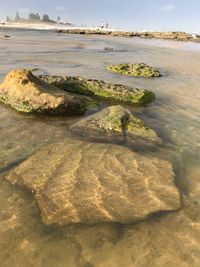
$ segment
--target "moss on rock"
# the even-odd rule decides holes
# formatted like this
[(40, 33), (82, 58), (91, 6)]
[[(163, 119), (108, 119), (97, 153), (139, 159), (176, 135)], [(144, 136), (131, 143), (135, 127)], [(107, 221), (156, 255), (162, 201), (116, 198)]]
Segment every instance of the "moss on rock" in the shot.
[(129, 104), (133, 106), (139, 106), (147, 104), (151, 102), (156, 98), (153, 92), (143, 89), (133, 88), (129, 86), (117, 84), (107, 83), (103, 81), (99, 80), (91, 79), (87, 79), (79, 77), (61, 76), (49, 76), (43, 75), (39, 77), (45, 81), (54, 86), (72, 93), (81, 94), (95, 97), (106, 100), (118, 101), (120, 102)]
[(86, 110), (89, 99), (85, 97), (75, 96), (57, 88), (41, 80), (32, 74), (30, 70), (23, 69), (20, 69), (9, 72), (0, 86), (0, 101), (11, 106), (17, 110), (22, 112), (29, 113), (37, 112), (38, 113), (64, 114), (69, 115), (83, 114)]
[(137, 144), (145, 144), (145, 146), (152, 144), (161, 144), (162, 140), (158, 136), (154, 130), (152, 129), (145, 123), (140, 119), (132, 114), (129, 110), (120, 105), (112, 106), (103, 109), (98, 112), (80, 120), (71, 127), (72, 132), (85, 136), (90, 139), (97, 139), (106, 140), (109, 135), (112, 140), (115, 136), (128, 137), (130, 141), (134, 142), (137, 138)]
[(137, 77), (142, 77), (146, 78), (155, 77), (160, 77), (161, 75), (159, 70), (155, 68), (149, 66), (143, 63), (137, 63), (133, 64), (124, 64), (108, 65), (106, 70), (121, 74), (126, 75)]

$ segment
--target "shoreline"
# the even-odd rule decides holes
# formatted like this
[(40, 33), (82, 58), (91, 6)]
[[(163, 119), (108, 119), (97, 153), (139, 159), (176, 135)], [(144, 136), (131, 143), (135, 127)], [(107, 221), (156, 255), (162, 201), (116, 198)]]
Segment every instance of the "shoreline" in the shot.
[[(7, 22), (3, 25), (4, 24), (0, 23), (0, 29), (15, 29), (40, 30), (55, 30), (59, 31), (71, 30), (78, 30), (76, 29), (84, 30), (88, 30), (95, 31), (99, 29), (96, 27), (83, 26), (79, 26), (64, 24), (55, 23), (37, 22), (32, 22), (28, 23), (22, 22)], [(109, 31), (118, 31), (118, 29), (109, 29)], [(103, 31), (105, 31), (104, 29)]]
[(132, 31), (113, 29), (104, 29), (89, 27), (81, 27), (52, 23), (18, 23), (7, 23), (4, 25), (0, 24), (0, 30), (5, 29), (10, 29), (33, 30), (53, 30), (61, 34), (70, 34), (93, 35), (98, 35), (118, 37), (125, 37), (147, 39), (154, 39), (167, 40), (187, 42), (200, 43), (200, 34), (193, 34), (185, 32), (177, 31), (166, 32), (156, 31)]
[(71, 29), (71, 26), (67, 25), (58, 24), (54, 23), (47, 23), (43, 22), (37, 23), (38, 22), (34, 23), (14, 22), (6, 22), (3, 26), (2, 22), (0, 25), (0, 29), (17, 29), (34, 30), (53, 30), (68, 29), (70, 27)]

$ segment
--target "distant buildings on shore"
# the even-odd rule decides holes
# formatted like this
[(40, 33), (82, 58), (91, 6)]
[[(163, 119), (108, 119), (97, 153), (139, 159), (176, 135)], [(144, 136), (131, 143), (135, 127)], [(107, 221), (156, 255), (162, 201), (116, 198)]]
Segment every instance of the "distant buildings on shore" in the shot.
[(29, 22), (33, 23), (42, 22), (59, 24), (66, 25), (72, 25), (72, 22), (71, 22), (67, 20), (60, 20), (62, 19), (58, 16), (56, 20), (50, 18), (48, 14), (45, 14), (41, 15), (38, 13), (32, 13), (28, 14), (27, 18), (23, 18), (20, 16), (18, 12), (16, 12), (16, 14), (14, 18), (7, 16), (5, 21), (2, 21), (2, 24), (6, 22), (20, 22), (25, 23)]

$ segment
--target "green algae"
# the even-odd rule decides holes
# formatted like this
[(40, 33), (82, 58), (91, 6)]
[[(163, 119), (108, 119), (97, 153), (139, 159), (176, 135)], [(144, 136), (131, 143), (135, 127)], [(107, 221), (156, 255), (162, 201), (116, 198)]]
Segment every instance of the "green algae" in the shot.
[(15, 109), (22, 112), (27, 113), (57, 114), (70, 115), (82, 115), (86, 110), (87, 104), (90, 100), (89, 98), (77, 96), (69, 94), (64, 91), (52, 86), (33, 75), (31, 71), (26, 69), (20, 69), (18, 70), (14, 70), (8, 73), (4, 79), (3, 83), (0, 86), (0, 101), (11, 106)]
[(32, 107), (31, 107), (27, 101), (20, 101), (16, 106), (15, 104), (15, 108), (19, 111), (29, 113), (29, 112), (33, 112), (34, 111)]
[(134, 88), (128, 86), (116, 84), (110, 84), (103, 81), (91, 79), (85, 79), (80, 77), (60, 76), (49, 76), (43, 75), (39, 77), (45, 81), (52, 85), (69, 92), (75, 94), (79, 94), (97, 98), (105, 100), (121, 102), (127, 104), (134, 106), (139, 106), (147, 104), (151, 102), (156, 98), (153, 92), (147, 90)]
[(113, 106), (106, 109), (109, 111), (107, 115), (100, 120), (99, 119), (99, 124), (100, 128), (102, 128), (108, 131), (113, 131), (118, 132), (127, 131), (131, 133), (137, 134), (141, 133), (140, 134), (146, 133), (151, 130), (150, 129), (143, 121), (135, 116), (132, 115), (131, 112), (125, 109), (121, 106)]
[(120, 105), (114, 105), (103, 109), (87, 117), (82, 119), (71, 126), (72, 133), (78, 134), (78, 136), (83, 136), (90, 140), (100, 141), (111, 140), (121, 140), (125, 141), (129, 140), (133, 145), (137, 137), (137, 144), (140, 144), (146, 146), (158, 144), (161, 145), (162, 141), (158, 136), (154, 130), (150, 128), (147, 124), (127, 109)]
[(153, 67), (147, 65), (143, 63), (137, 63), (133, 64), (123, 64), (109, 65), (106, 67), (108, 71), (110, 71), (121, 74), (126, 75), (137, 77), (151, 78), (152, 77), (160, 77), (161, 75), (160, 71), (157, 69)]
[(33, 107), (31, 107), (31, 105), (26, 101), (21, 101), (23, 100), (17, 101), (12, 101), (10, 98), (5, 95), (0, 94), (0, 102), (2, 102), (2, 103), (10, 105), (10, 106), (18, 111), (26, 113), (33, 113), (34, 111)]

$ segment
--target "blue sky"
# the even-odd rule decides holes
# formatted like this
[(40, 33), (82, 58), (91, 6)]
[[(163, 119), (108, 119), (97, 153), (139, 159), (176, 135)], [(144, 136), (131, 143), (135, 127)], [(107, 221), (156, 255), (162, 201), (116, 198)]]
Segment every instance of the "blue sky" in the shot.
[(59, 16), (64, 20), (69, 20), (77, 24), (84, 24), (97, 26), (101, 24), (102, 21), (107, 20), (109, 21), (111, 27), (135, 30), (179, 30), (200, 33), (200, 0), (39, 0), (0, 0), (0, 18), (3, 19), (7, 16), (5, 15), (14, 16), (17, 10), (20, 15), (26, 17), (28, 13), (32, 12), (47, 13), (54, 19)]

